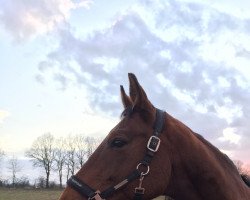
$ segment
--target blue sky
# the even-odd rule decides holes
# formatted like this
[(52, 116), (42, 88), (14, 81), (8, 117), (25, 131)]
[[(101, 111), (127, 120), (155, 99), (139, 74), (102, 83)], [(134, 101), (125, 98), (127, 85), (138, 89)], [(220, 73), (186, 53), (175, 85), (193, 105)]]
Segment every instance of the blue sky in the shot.
[(103, 138), (117, 122), (122, 108), (119, 97), (119, 85), (123, 84), (127, 89), (127, 72), (134, 72), (143, 86), (154, 104), (184, 122), (234, 159), (239, 159), (250, 165), (250, 127), (249, 123), (250, 77), (250, 2), (245, 0), (235, 1), (222, 0), (218, 2), (195, 0), (165, 1), (161, 0), (119, 1), (112, 0), (102, 1), (41, 0), (37, 1), (19, 0), (0, 0), (0, 137), (0, 147), (10, 155), (14, 153), (20, 156), (30, 147), (35, 138), (44, 133), (50, 132), (56, 136), (65, 136), (69, 134), (83, 134)]

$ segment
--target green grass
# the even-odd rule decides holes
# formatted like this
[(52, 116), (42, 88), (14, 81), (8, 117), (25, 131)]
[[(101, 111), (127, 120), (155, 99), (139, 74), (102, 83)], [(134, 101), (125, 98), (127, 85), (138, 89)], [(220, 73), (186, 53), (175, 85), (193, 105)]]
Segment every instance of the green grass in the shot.
[(62, 192), (62, 190), (53, 190), (35, 189), (12, 189), (0, 188), (0, 200), (58, 200), (60, 195)]
[[(0, 188), (0, 200), (58, 200), (62, 191), (63, 190), (57, 190), (47, 189), (49, 190), (41, 189), (14, 189)], [(152, 200), (165, 200), (165, 197), (162, 196), (154, 199)], [(167, 197), (166, 199), (168, 199)]]

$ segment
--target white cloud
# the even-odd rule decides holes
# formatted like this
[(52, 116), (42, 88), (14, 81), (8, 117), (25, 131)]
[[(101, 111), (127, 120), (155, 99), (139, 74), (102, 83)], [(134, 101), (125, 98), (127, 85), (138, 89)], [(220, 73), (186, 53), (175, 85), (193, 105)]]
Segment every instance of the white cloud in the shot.
[[(250, 70), (241, 71), (237, 68), (242, 63), (239, 58), (244, 56), (245, 65), (240, 67), (245, 69), (250, 63), (248, 52), (239, 54), (239, 50), (249, 50), (250, 48), (245, 41), (249, 38), (249, 31), (245, 27), (248, 21), (217, 10), (212, 7), (197, 3), (185, 3), (174, 0), (170, 1), (143, 1), (130, 11), (123, 15), (118, 17), (112, 25), (103, 30), (94, 32), (88, 37), (82, 39), (77, 37), (69, 30), (65, 29), (60, 32), (60, 43), (57, 49), (51, 52), (43, 63), (41, 74), (44, 78), (51, 73), (76, 77), (72, 79), (57, 79), (66, 90), (70, 83), (86, 87), (89, 93), (88, 99), (93, 109), (118, 116), (121, 109), (119, 99), (119, 84), (127, 84), (126, 72), (134, 72), (145, 89), (149, 97), (156, 106), (164, 109), (186, 123), (194, 130), (199, 132), (222, 149), (228, 150), (227, 147), (234, 141), (233, 145), (242, 144), (241, 148), (249, 148), (250, 142), (248, 131), (250, 128), (248, 124), (250, 109), (249, 105), (250, 97), (249, 90), (250, 80), (245, 76)], [(237, 133), (222, 132), (229, 127), (235, 128)], [(238, 136), (245, 139), (239, 140)], [(217, 138), (224, 138), (223, 141)], [(236, 36), (240, 33), (240, 38)]]
[(4, 120), (11, 114), (7, 111), (5, 110), (1, 110), (0, 108), (0, 124), (4, 122)]
[(99, 57), (95, 59), (94, 62), (94, 63), (99, 64), (101, 64), (103, 66), (103, 70), (108, 73), (110, 73), (111, 71), (111, 73), (117, 70), (118, 70), (119, 60), (115, 58), (103, 57)]
[[(59, 70), (65, 73), (71, 73), (75, 75), (79, 84), (85, 84), (94, 92), (105, 94), (96, 87), (93, 83), (99, 83), (101, 79), (106, 80), (109, 84), (106, 88), (107, 95), (111, 93), (108, 87), (113, 87), (112, 83), (120, 79), (125, 81), (124, 72), (132, 71), (140, 73), (146, 83), (152, 83), (152, 77), (155, 83), (154, 90), (163, 92), (162, 86), (157, 80), (157, 75), (162, 74), (163, 77), (170, 81), (179, 93), (185, 94), (186, 102), (192, 102), (192, 107), (199, 102), (199, 107), (213, 106), (225, 104), (222, 93), (216, 91), (221, 89), (230, 96), (232, 87), (225, 87), (225, 83), (231, 86), (235, 80), (239, 73), (231, 68), (230, 63), (227, 58), (234, 59), (235, 55), (233, 48), (235, 42), (242, 45), (245, 43), (233, 40), (235, 34), (228, 34), (235, 30), (239, 33), (240, 27), (244, 24), (241, 20), (217, 11), (209, 7), (208, 8), (200, 4), (187, 4), (174, 1), (166, 3), (162, 2), (157, 4), (152, 1), (147, 1), (146, 7), (140, 6), (140, 11), (138, 14), (134, 11), (120, 17), (111, 27), (101, 31), (93, 33), (89, 38), (82, 40), (74, 36), (70, 31), (66, 30), (61, 32), (61, 44), (56, 51), (49, 55), (49, 64), (60, 65)], [(81, 66), (81, 72), (76, 72), (68, 65), (72, 60)], [(149, 25), (142, 15), (152, 9), (154, 10), (151, 15), (151, 24)], [(178, 37), (173, 38), (169, 32), (173, 26), (177, 30), (173, 33)], [(221, 45), (216, 44), (219, 41), (215, 38), (222, 38), (225, 34), (230, 36), (221, 40)], [(103, 99), (103, 95), (93, 99), (95, 103), (99, 102), (99, 97)], [(84, 73), (90, 75), (91, 81), (86, 79)], [(166, 36), (172, 38), (170, 41), (163, 40)], [(214, 96), (213, 100), (208, 102), (210, 96)], [(205, 13), (210, 17), (204, 18)], [(150, 89), (153, 84), (148, 84)], [(228, 43), (228, 46), (222, 46)], [(65, 85), (65, 81), (61, 83)], [(239, 87), (237, 83), (235, 86)]]
[(70, 16), (72, 10), (83, 7), (88, 8), (92, 2), (89, 0), (82, 0), (78, 2), (75, 2), (71, 0), (42, 0), (38, 1), (20, 0), (17, 1), (13, 0), (2, 0), (0, 10), (0, 23), (11, 33), (15, 40), (19, 41), (24, 40), (33, 36), (47, 33), (57, 28), (60, 24), (67, 23), (67, 21)]
[(240, 140), (241, 140), (241, 136), (237, 134), (236, 133), (236, 129), (232, 128), (227, 128), (223, 130), (223, 136), (218, 139), (223, 142), (228, 141), (231, 143), (235, 144), (239, 144)]

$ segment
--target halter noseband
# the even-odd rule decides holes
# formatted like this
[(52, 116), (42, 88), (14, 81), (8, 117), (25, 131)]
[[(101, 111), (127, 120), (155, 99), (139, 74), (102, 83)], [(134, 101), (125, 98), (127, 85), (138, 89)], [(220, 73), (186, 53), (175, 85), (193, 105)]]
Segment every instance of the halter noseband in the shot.
[(67, 185), (69, 186), (90, 200), (104, 200), (109, 197), (115, 192), (121, 188), (134, 180), (138, 179), (139, 177), (139, 186), (135, 188), (134, 199), (135, 200), (141, 200), (146, 189), (142, 188), (142, 183), (145, 176), (149, 174), (150, 168), (149, 166), (154, 155), (158, 150), (160, 145), (161, 140), (160, 140), (159, 136), (162, 131), (163, 131), (165, 119), (165, 112), (161, 110), (157, 109), (156, 110), (156, 117), (154, 126), (154, 130), (152, 135), (149, 139), (147, 145), (147, 151), (144, 157), (140, 163), (139, 161), (139, 163), (134, 171), (123, 180), (119, 183), (114, 186), (112, 186), (101, 192), (97, 190), (97, 191), (93, 189), (81, 180), (74, 175), (67, 181)]

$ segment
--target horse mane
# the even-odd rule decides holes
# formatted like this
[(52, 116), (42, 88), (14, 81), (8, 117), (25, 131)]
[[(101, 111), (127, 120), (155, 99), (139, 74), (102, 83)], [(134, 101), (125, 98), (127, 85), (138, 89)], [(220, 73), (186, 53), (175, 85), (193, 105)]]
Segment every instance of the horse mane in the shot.
[(205, 145), (211, 149), (214, 153), (214, 154), (217, 158), (218, 160), (222, 160), (226, 162), (236, 173), (240, 176), (240, 175), (235, 165), (231, 159), (225, 154), (221, 152), (218, 148), (213, 145), (202, 136), (200, 134), (193, 132), (193, 133), (196, 137), (198, 139)]
[(197, 138), (198, 139), (204, 144), (210, 148), (215, 154), (214, 154), (219, 160), (223, 160), (230, 166), (231, 166), (232, 170), (233, 168), (234, 170), (244, 182), (249, 188), (250, 186), (250, 177), (248, 175), (244, 174), (240, 174), (232, 160), (225, 154), (221, 152), (218, 148), (214, 146), (209, 142), (205, 139), (204, 138), (204, 137), (197, 133), (193, 132), (193, 133)]
[(241, 177), (244, 182), (245, 182), (248, 187), (250, 187), (250, 177), (249, 176), (245, 174), (241, 174)]

